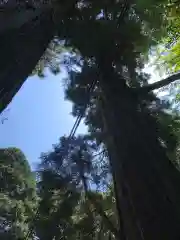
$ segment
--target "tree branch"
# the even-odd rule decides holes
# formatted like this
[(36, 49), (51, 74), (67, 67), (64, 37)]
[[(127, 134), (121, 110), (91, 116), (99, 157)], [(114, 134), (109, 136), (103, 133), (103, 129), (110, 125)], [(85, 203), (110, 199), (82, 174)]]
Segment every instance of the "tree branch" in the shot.
[(147, 93), (154, 90), (159, 89), (159, 88), (167, 86), (167, 85), (172, 83), (178, 80), (180, 80), (180, 73), (178, 73), (173, 75), (172, 75), (164, 79), (154, 83), (144, 86), (138, 89), (137, 90), (138, 93), (143, 94)]

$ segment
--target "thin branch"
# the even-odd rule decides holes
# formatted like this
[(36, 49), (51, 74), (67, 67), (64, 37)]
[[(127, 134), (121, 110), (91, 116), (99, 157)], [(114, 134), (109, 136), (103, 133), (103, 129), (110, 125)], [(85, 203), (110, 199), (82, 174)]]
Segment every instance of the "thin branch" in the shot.
[(141, 94), (145, 94), (150, 92), (151, 91), (167, 86), (167, 85), (172, 83), (178, 80), (180, 80), (180, 73), (179, 73), (172, 75), (164, 79), (159, 81), (145, 86), (138, 89), (137, 90), (138, 93)]
[(98, 153), (93, 155), (92, 157), (94, 158), (101, 155), (106, 153), (106, 149), (102, 150), (102, 151)]

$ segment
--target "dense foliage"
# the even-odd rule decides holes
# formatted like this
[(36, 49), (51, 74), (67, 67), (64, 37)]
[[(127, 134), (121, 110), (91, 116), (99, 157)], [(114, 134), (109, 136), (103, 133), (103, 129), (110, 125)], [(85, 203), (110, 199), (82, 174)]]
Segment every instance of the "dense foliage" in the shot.
[(167, 34), (161, 39), (160, 39), (158, 47), (157, 46), (158, 59), (157, 63), (159, 63), (159, 68), (164, 68), (162, 69), (169, 73), (178, 72), (180, 69), (180, 55), (179, 51), (180, 43), (180, 38), (179, 40), (180, 35), (179, 28), (180, 24), (180, 20), (179, 3), (177, 2), (171, 2), (166, 6), (166, 10), (165, 14), (168, 21), (167, 28)]
[[(113, 236), (118, 234), (116, 219), (114, 215), (115, 211), (114, 207), (115, 201), (110, 201), (113, 197), (113, 192), (110, 186), (112, 185), (110, 173), (107, 166), (107, 159), (104, 159), (101, 163), (101, 168), (97, 158), (93, 157), (94, 147), (86, 140), (81, 136), (71, 139), (63, 137), (60, 139), (60, 143), (54, 146), (54, 150), (51, 152), (41, 156), (42, 161), (40, 165), (38, 189), (39, 195), (41, 199), (39, 205), (39, 218), (37, 219), (35, 224), (37, 236), (41, 239), (59, 239), (60, 237), (64, 239), (90, 239), (100, 239), (100, 235), (102, 237), (111, 234)], [(67, 143), (69, 147), (67, 149)]]
[(16, 240), (24, 239), (28, 232), (30, 223), (32, 220), (36, 207), (37, 200), (35, 180), (34, 176), (30, 169), (29, 165), (23, 153), (19, 149), (13, 148), (8, 148), (4, 149), (0, 149), (0, 172), (1, 176), (0, 181), (0, 235), (1, 239), (18, 239)]

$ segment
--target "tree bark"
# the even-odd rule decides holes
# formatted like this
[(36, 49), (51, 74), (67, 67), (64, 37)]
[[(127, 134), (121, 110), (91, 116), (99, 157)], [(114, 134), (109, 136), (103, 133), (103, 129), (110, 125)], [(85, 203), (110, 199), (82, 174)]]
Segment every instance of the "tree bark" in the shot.
[(44, 10), (40, 9), (31, 10), (21, 11), (19, 12), (18, 10), (10, 11), (7, 12), (6, 9), (2, 9), (4, 10), (0, 15), (0, 34), (2, 34), (5, 32), (6, 32), (10, 31), (14, 29), (18, 29), (24, 25), (25, 24), (31, 21), (35, 18), (39, 16), (42, 12)]
[(31, 73), (34, 68), (46, 49), (49, 43), (53, 37), (54, 31), (54, 25), (50, 11), (41, 13), (37, 18), (25, 24), (19, 29), (13, 30), (7, 33), (0, 36), (1, 55), (0, 66), (0, 113), (4, 110), (11, 101), (13, 97), (21, 87), (24, 82)]
[[(114, 170), (117, 184), (119, 189), (119, 198), (121, 199), (122, 219), (123, 217), (125, 235), (128, 240), (169, 240), (173, 239), (176, 240), (180, 239), (180, 231), (179, 227), (180, 217), (180, 207), (179, 203), (180, 197), (180, 179), (179, 174), (167, 157), (164, 150), (160, 145), (156, 131), (151, 123), (150, 117), (140, 110), (139, 112), (137, 99), (122, 79), (118, 79), (110, 66), (106, 61), (108, 57), (105, 56), (99, 66), (102, 74), (101, 85), (106, 101), (106, 117), (109, 130), (113, 139), (114, 150), (116, 151), (116, 157), (113, 157), (111, 164)], [(111, 78), (111, 84), (108, 82)]]

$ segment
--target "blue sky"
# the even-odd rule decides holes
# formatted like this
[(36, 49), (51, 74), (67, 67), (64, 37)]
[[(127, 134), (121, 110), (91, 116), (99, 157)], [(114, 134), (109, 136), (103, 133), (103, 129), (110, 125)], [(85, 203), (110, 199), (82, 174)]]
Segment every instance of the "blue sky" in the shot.
[[(41, 152), (45, 152), (51, 150), (53, 144), (57, 143), (60, 136), (65, 134), (68, 135), (75, 120), (70, 114), (72, 106), (70, 102), (64, 100), (63, 85), (62, 79), (65, 75), (63, 73), (56, 76), (50, 74), (44, 79), (40, 79), (37, 77), (32, 77), (28, 78), (5, 112), (0, 117), (1, 120), (5, 117), (9, 118), (2, 124), (0, 121), (0, 131), (1, 135), (0, 140), (0, 147), (18, 147), (23, 151), (31, 165), (34, 168), (39, 159)], [(85, 132), (85, 127), (82, 122), (78, 129), (78, 133), (82, 133)]]

